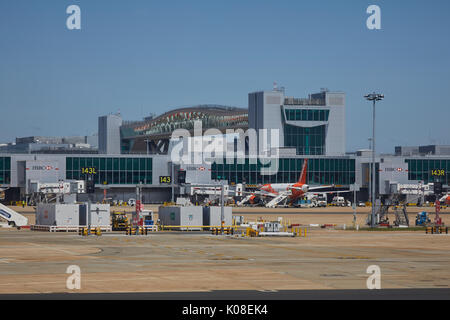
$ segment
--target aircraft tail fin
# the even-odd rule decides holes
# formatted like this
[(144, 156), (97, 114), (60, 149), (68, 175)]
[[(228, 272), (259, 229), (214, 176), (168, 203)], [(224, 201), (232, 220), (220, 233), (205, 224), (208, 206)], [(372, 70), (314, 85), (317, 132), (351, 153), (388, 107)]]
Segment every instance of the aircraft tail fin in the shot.
[(308, 159), (305, 159), (304, 162), (300, 177), (298, 183), (302, 184), (306, 184), (307, 173)]

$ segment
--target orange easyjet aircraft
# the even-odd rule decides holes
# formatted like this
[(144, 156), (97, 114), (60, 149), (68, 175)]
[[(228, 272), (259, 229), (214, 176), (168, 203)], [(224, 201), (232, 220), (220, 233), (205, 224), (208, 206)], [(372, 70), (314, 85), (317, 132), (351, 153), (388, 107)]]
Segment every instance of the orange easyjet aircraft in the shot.
[(269, 184), (263, 185), (260, 189), (261, 195), (266, 196), (270, 196), (275, 197), (285, 192), (290, 193), (289, 197), (292, 201), (301, 197), (310, 190), (309, 186), (306, 184), (308, 159), (305, 159), (301, 173), (298, 182), (293, 184), (284, 184), (286, 183), (278, 184)]
[(440, 202), (444, 203), (445, 205), (450, 206), (450, 194), (448, 194), (446, 195), (440, 199)]
[(299, 179), (297, 183), (285, 184), (266, 184), (259, 188), (259, 192), (252, 193), (252, 197), (250, 199), (251, 204), (257, 196), (268, 197), (274, 198), (282, 194), (288, 196), (289, 200), (293, 202), (302, 197), (307, 193), (311, 191), (328, 188), (334, 187), (333, 185), (314, 187), (311, 188), (310, 186), (306, 184), (307, 173), (308, 159), (305, 159), (301, 173)]

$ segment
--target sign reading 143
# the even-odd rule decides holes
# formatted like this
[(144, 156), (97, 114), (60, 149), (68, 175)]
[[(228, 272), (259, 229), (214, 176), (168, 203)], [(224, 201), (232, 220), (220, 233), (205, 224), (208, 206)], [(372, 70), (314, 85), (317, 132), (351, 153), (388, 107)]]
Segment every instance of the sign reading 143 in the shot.
[(170, 184), (171, 182), (171, 176), (160, 176), (160, 184)]
[(82, 169), (81, 167), (82, 174), (95, 175), (97, 174), (97, 171), (95, 167), (83, 167)]
[(441, 169), (433, 169), (435, 170), (431, 170), (431, 175), (434, 176), (445, 176), (445, 170)]

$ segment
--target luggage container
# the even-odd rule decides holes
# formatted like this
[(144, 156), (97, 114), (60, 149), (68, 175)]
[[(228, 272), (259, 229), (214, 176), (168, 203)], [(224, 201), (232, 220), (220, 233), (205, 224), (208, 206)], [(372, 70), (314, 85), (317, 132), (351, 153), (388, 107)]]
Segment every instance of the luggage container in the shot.
[(36, 225), (49, 226), (79, 226), (79, 204), (38, 204), (36, 211)]
[(189, 206), (185, 207), (179, 206), (161, 206), (159, 208), (158, 215), (161, 225), (166, 226), (172, 226), (179, 227), (177, 226), (189, 227), (189, 228), (173, 228), (179, 230), (201, 230), (201, 228), (190, 228), (192, 226), (196, 226), (198, 227), (203, 226), (203, 211), (201, 206)]
[[(217, 206), (214, 206), (210, 207), (204, 207), (203, 210), (203, 222), (205, 226), (221, 226), (221, 207)], [(232, 224), (232, 208), (230, 207), (224, 207), (224, 226), (231, 226)]]
[[(110, 209), (110, 204), (91, 204), (91, 215), (90, 226), (111, 226)], [(87, 223), (87, 210), (88, 204), (81, 204), (79, 212), (79, 226), (86, 226), (90, 223)]]

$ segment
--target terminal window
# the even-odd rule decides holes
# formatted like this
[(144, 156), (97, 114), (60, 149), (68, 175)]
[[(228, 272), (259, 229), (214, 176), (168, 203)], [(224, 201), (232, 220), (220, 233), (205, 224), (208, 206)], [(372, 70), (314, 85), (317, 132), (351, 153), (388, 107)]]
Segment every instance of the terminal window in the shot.
[(293, 126), (285, 124), (284, 129), (284, 146), (296, 148), (298, 155), (325, 155), (326, 125), (308, 128), (304, 127)]
[(328, 121), (329, 117), (330, 110), (320, 109), (287, 109), (285, 110), (286, 120), (289, 121)]
[[(265, 166), (259, 162), (254, 164), (250, 163), (248, 157), (243, 164), (235, 160), (233, 164), (227, 163), (223, 159), (221, 163), (213, 162), (211, 169), (211, 176), (212, 180), (226, 180), (230, 183), (261, 184), (272, 183), (293, 183), (298, 181), (303, 165), (303, 159), (278, 159), (278, 173), (271, 175), (261, 175), (261, 168), (270, 166), (270, 164)], [(307, 183), (314, 185), (328, 184), (349, 185), (355, 183), (355, 159), (328, 159), (310, 159), (308, 163), (308, 168)]]
[(11, 158), (9, 157), (0, 157), (0, 184), (10, 184), (11, 182)]
[[(424, 160), (416, 159), (407, 159), (405, 163), (408, 163), (408, 180), (424, 181), (424, 183), (430, 183), (438, 181), (448, 185), (450, 182), (450, 160), (442, 159), (428, 159)], [(443, 175), (437, 175), (432, 173), (437, 171), (443, 173)]]
[(86, 178), (82, 172), (82, 168), (91, 167), (96, 169), (96, 175), (94, 175), (94, 180), (96, 184), (137, 184), (141, 183), (146, 184), (152, 184), (152, 158), (127, 158), (79, 157), (66, 157), (66, 179), (83, 180)]

